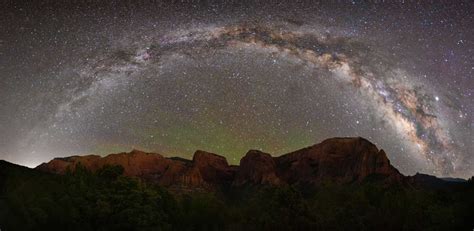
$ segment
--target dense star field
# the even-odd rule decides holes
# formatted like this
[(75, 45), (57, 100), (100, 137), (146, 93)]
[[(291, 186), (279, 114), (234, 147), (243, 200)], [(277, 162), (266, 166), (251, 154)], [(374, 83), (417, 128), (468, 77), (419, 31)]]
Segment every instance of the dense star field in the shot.
[(472, 1), (412, 3), (367, 3), (343, 1), (326, 4), (319, 3), (242, 5), (237, 1), (226, 4), (213, 4), (208, 1), (180, 3), (134, 3), (125, 1), (108, 4), (92, 2), (70, 6), (65, 3), (38, 5), (27, 2), (2, 6), (0, 48), (0, 158), (27, 166), (35, 166), (54, 157), (93, 153), (100, 154), (127, 151), (133, 148), (189, 158), (198, 149), (219, 153), (236, 165), (248, 149), (258, 149), (278, 155), (337, 136), (359, 136), (367, 138), (385, 150), (392, 163), (405, 174), (423, 172), (440, 176), (470, 177), (474, 174), (473, 136), (474, 90), (474, 5)]

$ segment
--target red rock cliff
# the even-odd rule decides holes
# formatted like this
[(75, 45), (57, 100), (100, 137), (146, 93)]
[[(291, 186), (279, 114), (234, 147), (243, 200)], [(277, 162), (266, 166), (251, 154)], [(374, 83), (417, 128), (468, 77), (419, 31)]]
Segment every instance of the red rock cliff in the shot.
[(93, 172), (106, 165), (120, 165), (124, 167), (124, 175), (138, 177), (166, 187), (179, 187), (202, 188), (210, 189), (225, 185), (232, 185), (236, 187), (244, 185), (263, 185), (302, 184), (317, 185), (325, 181), (329, 181), (337, 183), (350, 183), (361, 182), (368, 176), (377, 175), (391, 181), (401, 181), (404, 177), (390, 163), (384, 151), (379, 149), (373, 144), (362, 138), (334, 138), (328, 139), (318, 144), (277, 157), (273, 157), (269, 154), (254, 150), (249, 151), (242, 159), (239, 166), (230, 166), (224, 157), (204, 151), (196, 151), (191, 161), (180, 158), (166, 158), (159, 154), (134, 150), (128, 153), (111, 154), (105, 157), (94, 155), (57, 158), (38, 166), (37, 169), (48, 172), (63, 174), (69, 168), (73, 171), (78, 162)]

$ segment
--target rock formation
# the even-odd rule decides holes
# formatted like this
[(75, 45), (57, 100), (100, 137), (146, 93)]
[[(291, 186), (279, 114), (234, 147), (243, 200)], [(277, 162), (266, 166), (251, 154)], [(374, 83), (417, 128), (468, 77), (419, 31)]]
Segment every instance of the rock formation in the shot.
[(69, 168), (72, 172), (79, 163), (90, 171), (95, 171), (106, 165), (120, 165), (124, 167), (124, 175), (136, 177), (167, 187), (180, 187), (212, 189), (216, 187), (227, 186), (237, 187), (247, 185), (279, 185), (284, 184), (295, 185), (311, 185), (316, 186), (326, 181), (330, 181), (341, 184), (361, 182), (368, 177), (375, 175), (389, 182), (400, 181), (404, 178), (390, 163), (384, 151), (379, 149), (372, 143), (362, 138), (332, 138), (315, 145), (292, 152), (278, 157), (272, 157), (270, 154), (255, 150), (250, 150), (241, 160), (239, 166), (230, 166), (225, 158), (216, 154), (203, 151), (196, 151), (192, 160), (188, 160), (180, 158), (167, 158), (155, 153), (148, 153), (136, 150), (126, 153), (112, 154), (105, 157), (94, 155), (56, 158), (47, 163), (40, 164), (37, 169), (53, 173), (64, 174)]

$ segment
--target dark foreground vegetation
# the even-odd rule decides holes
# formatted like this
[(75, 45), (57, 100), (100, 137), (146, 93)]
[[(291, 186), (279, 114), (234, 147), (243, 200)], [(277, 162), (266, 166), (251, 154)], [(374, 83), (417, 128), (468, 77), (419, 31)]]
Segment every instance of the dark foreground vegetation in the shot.
[(2, 162), (0, 162), (0, 227), (1, 231), (16, 230), (216, 230), (459, 230), (472, 230), (474, 226), (474, 185), (472, 181), (452, 188), (432, 190), (398, 186), (387, 187), (375, 182), (368, 182), (361, 185), (351, 185), (337, 186), (329, 183), (315, 190), (307, 190), (288, 187), (249, 189), (237, 191), (233, 190), (222, 194), (200, 193), (174, 196), (162, 188), (147, 184), (139, 180), (122, 176), (123, 169), (119, 166), (108, 166), (93, 174), (80, 166), (75, 172), (64, 176), (48, 174)]

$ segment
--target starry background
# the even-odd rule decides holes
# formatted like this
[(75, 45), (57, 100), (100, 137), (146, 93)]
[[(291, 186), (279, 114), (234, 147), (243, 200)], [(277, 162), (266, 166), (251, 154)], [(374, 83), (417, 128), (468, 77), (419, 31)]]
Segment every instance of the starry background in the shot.
[(188, 158), (198, 149), (214, 152), (226, 157), (230, 163), (237, 164), (248, 149), (258, 149), (278, 155), (320, 142), (327, 138), (338, 136), (363, 136), (386, 151), (393, 165), (406, 174), (421, 172), (442, 176), (470, 177), (474, 174), (473, 138), (474, 88), (474, 5), (472, 1), (396, 2), (389, 3), (377, 2), (342, 1), (329, 3), (306, 2), (294, 3), (250, 4), (239, 1), (216, 3), (209, 1), (170, 2), (165, 4), (157, 1), (117, 1), (105, 3), (98, 1), (74, 1), (75, 5), (65, 2), (5, 1), (0, 13), (0, 159), (32, 167), (55, 157), (95, 153), (100, 155), (137, 149)]

